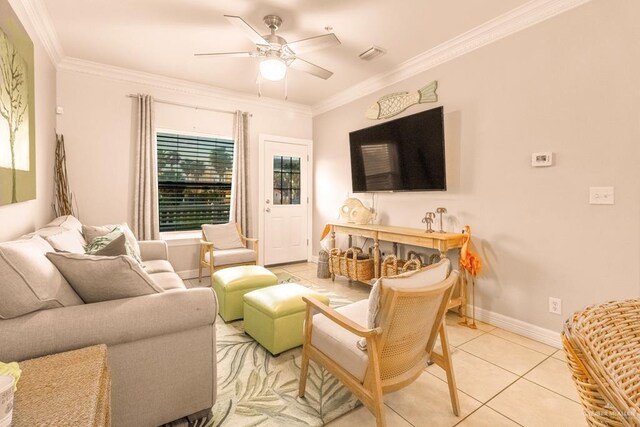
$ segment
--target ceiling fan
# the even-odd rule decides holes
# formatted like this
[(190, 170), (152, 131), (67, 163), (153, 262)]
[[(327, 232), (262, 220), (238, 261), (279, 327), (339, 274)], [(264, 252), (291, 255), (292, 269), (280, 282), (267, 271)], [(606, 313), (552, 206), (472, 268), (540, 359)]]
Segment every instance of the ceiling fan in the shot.
[(268, 80), (278, 81), (284, 78), (289, 67), (316, 76), (325, 80), (332, 76), (332, 72), (302, 59), (297, 55), (341, 44), (334, 32), (288, 43), (285, 39), (275, 34), (282, 24), (282, 19), (275, 15), (268, 15), (263, 18), (263, 22), (270, 30), (270, 34), (261, 35), (239, 16), (224, 15), (227, 20), (245, 33), (248, 38), (256, 44), (256, 51), (245, 52), (196, 53), (195, 56), (237, 57), (256, 58), (261, 58), (260, 67), (260, 76)]

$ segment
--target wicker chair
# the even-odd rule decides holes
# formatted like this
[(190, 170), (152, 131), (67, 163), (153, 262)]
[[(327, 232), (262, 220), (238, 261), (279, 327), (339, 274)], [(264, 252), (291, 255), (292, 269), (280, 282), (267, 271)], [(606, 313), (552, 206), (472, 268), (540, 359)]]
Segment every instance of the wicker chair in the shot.
[(640, 299), (596, 304), (576, 313), (566, 322), (562, 337), (563, 344), (572, 376), (582, 403), (587, 421), (591, 426), (640, 426)]
[[(445, 312), (454, 287), (458, 280), (458, 272), (452, 272), (446, 279), (430, 286), (398, 289), (390, 286), (382, 286), (380, 296), (379, 327), (372, 329), (365, 328), (368, 300), (362, 301), (334, 310), (311, 298), (304, 297), (307, 307), (299, 393), (300, 397), (304, 397), (309, 360), (313, 360), (323, 366), (350, 389), (375, 416), (378, 426), (385, 426), (383, 394), (400, 389), (412, 383), (422, 374), (430, 358), (446, 371), (451, 401), (454, 414), (459, 415), (459, 405), (444, 319)], [(331, 344), (322, 348), (312, 334), (324, 331), (329, 331)], [(439, 333), (443, 354), (432, 352)], [(355, 347), (355, 341), (366, 337), (366, 351)], [(353, 360), (354, 355), (364, 359), (362, 369), (358, 370)]]

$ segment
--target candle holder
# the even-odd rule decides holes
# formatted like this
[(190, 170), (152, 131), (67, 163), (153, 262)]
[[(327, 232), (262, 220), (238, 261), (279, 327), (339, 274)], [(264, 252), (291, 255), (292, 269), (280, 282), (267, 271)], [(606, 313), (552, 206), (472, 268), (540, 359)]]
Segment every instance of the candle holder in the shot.
[(447, 209), (443, 207), (440, 207), (436, 209), (436, 213), (440, 214), (439, 215), (440, 227), (439, 232), (442, 233), (446, 233), (443, 228), (443, 214), (446, 213), (447, 213)]

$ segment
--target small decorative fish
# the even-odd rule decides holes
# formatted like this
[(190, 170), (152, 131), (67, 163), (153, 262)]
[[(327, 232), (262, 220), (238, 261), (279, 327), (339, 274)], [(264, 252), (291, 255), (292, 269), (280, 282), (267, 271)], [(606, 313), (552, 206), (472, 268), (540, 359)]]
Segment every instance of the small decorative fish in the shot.
[(373, 120), (386, 119), (395, 116), (415, 104), (437, 102), (437, 96), (436, 92), (437, 86), (437, 81), (432, 81), (421, 89), (413, 93), (405, 92), (401, 92), (389, 94), (382, 97), (366, 111), (366, 117)]

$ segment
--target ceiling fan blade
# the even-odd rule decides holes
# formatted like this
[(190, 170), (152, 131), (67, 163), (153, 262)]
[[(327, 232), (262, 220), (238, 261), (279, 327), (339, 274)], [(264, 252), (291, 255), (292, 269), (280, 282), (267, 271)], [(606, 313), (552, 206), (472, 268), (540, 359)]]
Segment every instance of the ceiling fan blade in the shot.
[(214, 53), (197, 53), (193, 55), (196, 56), (215, 56), (222, 57), (220, 56), (228, 57), (245, 58), (249, 58), (254, 56), (254, 52), (218, 52)]
[(330, 33), (296, 41), (287, 44), (286, 46), (296, 55), (305, 53), (341, 44), (340, 41), (334, 33)]
[(318, 66), (301, 59), (302, 58), (295, 58), (290, 64), (291, 68), (311, 74), (315, 76), (326, 80), (332, 76), (334, 73)]
[(262, 35), (261, 35), (242, 18), (238, 16), (224, 15), (227, 20), (232, 24), (245, 33), (246, 36), (253, 42), (258, 45), (264, 45), (269, 46), (269, 42), (264, 39)]

